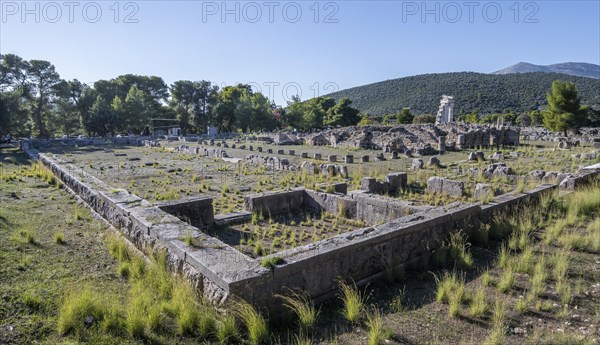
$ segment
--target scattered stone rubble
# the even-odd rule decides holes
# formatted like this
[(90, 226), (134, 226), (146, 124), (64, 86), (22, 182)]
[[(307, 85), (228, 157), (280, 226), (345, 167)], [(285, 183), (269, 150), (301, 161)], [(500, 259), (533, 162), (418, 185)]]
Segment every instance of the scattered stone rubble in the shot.
[[(448, 123), (439, 125), (407, 125), (391, 127), (384, 126), (345, 127), (326, 130), (318, 133), (309, 134), (304, 136), (304, 143), (308, 145), (330, 145), (336, 147), (346, 147), (370, 149), (379, 149), (390, 153), (394, 152), (417, 156), (430, 155), (448, 150), (509, 145), (519, 146), (519, 129), (515, 127), (500, 127), (454, 123)], [(294, 138), (301, 138), (300, 134)]]

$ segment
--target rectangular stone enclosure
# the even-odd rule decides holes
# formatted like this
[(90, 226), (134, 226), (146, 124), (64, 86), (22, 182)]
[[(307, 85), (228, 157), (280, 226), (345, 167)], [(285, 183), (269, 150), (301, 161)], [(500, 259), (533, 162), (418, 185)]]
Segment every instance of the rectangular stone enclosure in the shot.
[[(342, 212), (345, 217), (360, 219), (369, 226), (274, 254), (284, 261), (273, 269), (261, 267), (261, 259), (252, 259), (219, 240), (204, 233), (198, 229), (211, 225), (215, 219), (210, 198), (201, 198), (185, 201), (154, 205), (124, 190), (116, 190), (102, 181), (67, 163), (59, 161), (33, 150), (26, 150), (30, 156), (38, 159), (63, 182), (64, 186), (80, 197), (92, 209), (117, 229), (133, 244), (142, 251), (149, 249), (166, 251), (169, 268), (186, 277), (197, 291), (213, 302), (219, 304), (237, 297), (276, 313), (281, 307), (281, 301), (273, 295), (285, 293), (291, 289), (301, 289), (311, 296), (317, 303), (334, 296), (337, 292), (339, 279), (355, 281), (360, 285), (382, 276), (386, 270), (393, 269), (417, 258), (440, 245), (454, 229), (469, 229), (491, 220), (493, 215), (506, 211), (525, 202), (535, 202), (541, 195), (558, 189), (557, 184), (545, 184), (524, 193), (507, 194), (496, 197), (488, 204), (452, 204), (441, 207), (416, 207), (404, 202), (364, 192), (349, 193), (349, 195), (324, 193), (300, 188), (278, 193), (267, 193), (248, 196), (245, 201), (249, 212), (283, 212), (303, 207), (335, 213)], [(598, 171), (586, 172), (578, 178), (569, 180), (569, 189), (590, 180)], [(188, 246), (181, 239), (186, 234), (191, 234), (199, 245)]]

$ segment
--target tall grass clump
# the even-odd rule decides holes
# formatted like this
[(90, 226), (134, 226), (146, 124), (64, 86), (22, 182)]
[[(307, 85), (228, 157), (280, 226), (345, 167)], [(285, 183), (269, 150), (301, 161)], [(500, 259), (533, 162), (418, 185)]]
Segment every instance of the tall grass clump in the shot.
[(217, 326), (216, 333), (216, 337), (220, 344), (230, 344), (235, 343), (238, 339), (238, 330), (236, 322), (235, 317), (231, 315), (227, 315), (221, 319)]
[(436, 301), (440, 303), (448, 303), (450, 306), (450, 312), (451, 316), (457, 316), (460, 309), (460, 305), (464, 299), (465, 291), (465, 286), (464, 277), (459, 277), (456, 272), (448, 273), (450, 272), (445, 272), (440, 276), (435, 276), (436, 284)]
[(244, 324), (246, 328), (248, 334), (248, 338), (251, 344), (256, 345), (264, 343), (267, 339), (268, 335), (268, 327), (266, 322), (262, 315), (251, 305), (246, 302), (239, 302), (237, 306), (237, 311), (238, 315)]
[(507, 237), (513, 230), (513, 225), (506, 220), (506, 215), (495, 215), (490, 228), (489, 237), (494, 240), (500, 241)]
[(55, 233), (53, 237), (55, 243), (60, 244), (64, 244), (66, 243), (64, 239), (64, 233), (61, 231), (59, 231)]
[(340, 285), (341, 298), (343, 302), (342, 316), (351, 323), (355, 323), (359, 321), (362, 316), (364, 309), (364, 304), (366, 299), (358, 290), (354, 284), (350, 285), (342, 282)]
[(381, 313), (378, 309), (373, 311), (367, 314), (368, 338), (368, 345), (379, 345), (385, 340), (385, 336), (383, 326), (383, 321)]
[(477, 291), (473, 297), (469, 305), (469, 311), (472, 317), (477, 317), (486, 313), (488, 309), (488, 305), (487, 305), (485, 289), (482, 288)]
[(506, 344), (506, 340), (507, 325), (506, 323), (507, 307), (504, 301), (499, 299), (496, 300), (492, 317), (492, 328), (490, 333), (483, 343), (485, 345), (501, 345)]
[(565, 250), (561, 250), (563, 251), (556, 252), (552, 255), (551, 260), (553, 278), (556, 282), (565, 278), (568, 272), (569, 266), (569, 252)]
[(468, 248), (467, 238), (462, 231), (457, 231), (459, 232), (452, 233), (450, 237), (450, 244), (449, 248), (450, 258), (456, 263), (460, 266), (464, 268), (471, 268), (473, 264), (473, 258)]
[(515, 274), (512, 267), (508, 267), (510, 268), (505, 269), (498, 281), (497, 286), (496, 286), (498, 290), (504, 293), (508, 292), (514, 285), (515, 283)]
[(277, 296), (285, 301), (285, 306), (287, 307), (295, 313), (298, 319), (299, 326), (301, 331), (306, 332), (310, 331), (315, 324), (318, 318), (319, 310), (315, 308), (309, 296), (305, 293), (292, 293), (292, 296), (285, 296), (279, 295)]
[(87, 288), (73, 292), (66, 296), (59, 310), (57, 322), (57, 332), (62, 335), (71, 334), (78, 334), (84, 329), (84, 319), (90, 316), (94, 318), (95, 322), (102, 322), (107, 312), (106, 302), (98, 297), (98, 294)]
[(109, 252), (112, 258), (118, 262), (129, 261), (131, 255), (130, 254), (127, 244), (116, 235), (110, 235), (108, 238), (108, 246)]
[(535, 265), (533, 270), (533, 274), (531, 280), (531, 288), (530, 292), (533, 296), (538, 297), (544, 292), (545, 288), (545, 283), (548, 277), (546, 269), (545, 257), (542, 256)]

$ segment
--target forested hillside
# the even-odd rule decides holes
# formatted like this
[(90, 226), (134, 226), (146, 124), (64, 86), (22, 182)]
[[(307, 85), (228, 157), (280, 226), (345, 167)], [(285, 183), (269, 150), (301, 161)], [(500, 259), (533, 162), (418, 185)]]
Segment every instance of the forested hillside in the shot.
[(578, 89), (583, 103), (596, 108), (600, 107), (600, 80), (553, 73), (526, 73), (499, 75), (468, 72), (457, 73), (427, 74), (390, 80), (343, 90), (327, 95), (335, 99), (348, 98), (353, 101), (353, 106), (357, 108), (363, 113), (367, 112), (372, 115), (394, 114), (404, 107), (410, 107), (413, 113), (424, 113), (433, 114), (437, 112), (441, 95), (454, 95), (457, 114), (474, 112), (481, 114), (501, 113), (508, 110), (518, 113), (526, 112), (546, 106), (546, 93), (550, 91), (553, 80), (573, 81)]

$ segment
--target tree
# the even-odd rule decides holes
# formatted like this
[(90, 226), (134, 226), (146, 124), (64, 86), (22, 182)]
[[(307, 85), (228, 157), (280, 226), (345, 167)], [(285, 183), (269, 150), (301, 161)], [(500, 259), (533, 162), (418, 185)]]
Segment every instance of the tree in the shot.
[(242, 84), (238, 84), (235, 86), (227, 86), (223, 88), (219, 94), (218, 100), (214, 110), (214, 116), (213, 121), (220, 131), (232, 131), (236, 122), (236, 110), (240, 97), (245, 93), (252, 93), (251, 87), (248, 85)]
[(13, 135), (24, 136), (29, 136), (31, 132), (31, 128), (28, 124), (29, 118), (29, 104), (31, 97), (30, 90), (30, 86), (27, 81), (27, 71), (29, 67), (29, 63), (18, 56), (13, 54), (0, 55), (0, 135), (12, 133)]
[(543, 114), (541, 111), (537, 110), (533, 110), (531, 111), (530, 111), (528, 115), (529, 115), (532, 121), (532, 125), (539, 125), (543, 124)]
[(326, 116), (324, 120), (324, 124), (332, 126), (350, 126), (355, 125), (362, 119), (359, 115), (359, 110), (355, 108), (351, 107), (352, 101), (347, 98), (341, 98), (336, 105), (326, 110)]
[(304, 105), (297, 94), (296, 96), (292, 96), (292, 100), (287, 102), (287, 107), (284, 111), (283, 116), (283, 120), (284, 124), (292, 128), (299, 129), (304, 129)]
[(203, 132), (206, 131), (211, 119), (213, 109), (218, 99), (218, 94), (219, 88), (217, 85), (213, 85), (210, 81), (203, 80), (193, 83), (194, 95), (193, 99), (194, 103), (193, 111), (194, 115), (194, 124), (199, 132)]
[(421, 115), (416, 115), (413, 120), (413, 124), (431, 124), (435, 123), (436, 120), (436, 116), (428, 114), (423, 114)]
[(532, 119), (530, 115), (526, 114), (520, 114), (516, 119), (516, 124), (518, 124), (520, 126), (527, 127), (525, 126), (530, 126), (532, 122)]
[(81, 121), (82, 115), (80, 106), (83, 94), (89, 87), (75, 79), (71, 81), (63, 81), (55, 86), (56, 95), (55, 106), (52, 113), (52, 121), (60, 132), (65, 135), (70, 135), (81, 129)]
[[(112, 108), (101, 95), (97, 95), (96, 99), (87, 114), (83, 119), (83, 125), (90, 135), (96, 135), (105, 136), (114, 133), (115, 127), (115, 112)], [(115, 102), (113, 99), (113, 105)]]
[(587, 116), (588, 108), (581, 105), (577, 89), (574, 83), (570, 82), (562, 82), (556, 79), (552, 84), (552, 92), (547, 94), (548, 107), (543, 113), (543, 121), (545, 127), (553, 131), (562, 131), (566, 137), (568, 130), (576, 130), (583, 126), (587, 123)]
[(55, 71), (55, 67), (50, 62), (41, 60), (30, 60), (27, 72), (28, 80), (30, 84), (30, 89), (33, 95), (35, 95), (34, 104), (31, 105), (33, 109), (31, 113), (32, 121), (34, 125), (36, 134), (41, 137), (48, 138), (50, 134), (47, 129), (47, 124), (46, 122), (49, 109), (49, 104), (55, 94), (55, 86), (61, 82), (59, 74)]
[(396, 116), (397, 123), (400, 124), (411, 124), (413, 121), (414, 117), (411, 113), (409, 108), (403, 108)]
[(373, 122), (371, 118), (370, 118), (367, 113), (364, 117), (363, 115), (361, 119), (358, 123), (357, 126), (368, 126), (373, 124)]
[(123, 112), (120, 114), (117, 111), (116, 115), (120, 115), (122, 114), (123, 120), (119, 129), (139, 132), (147, 125), (154, 112), (153, 109), (153, 105), (148, 103), (150, 101), (142, 90), (138, 89), (136, 85), (131, 85), (124, 102), (123, 107)]

